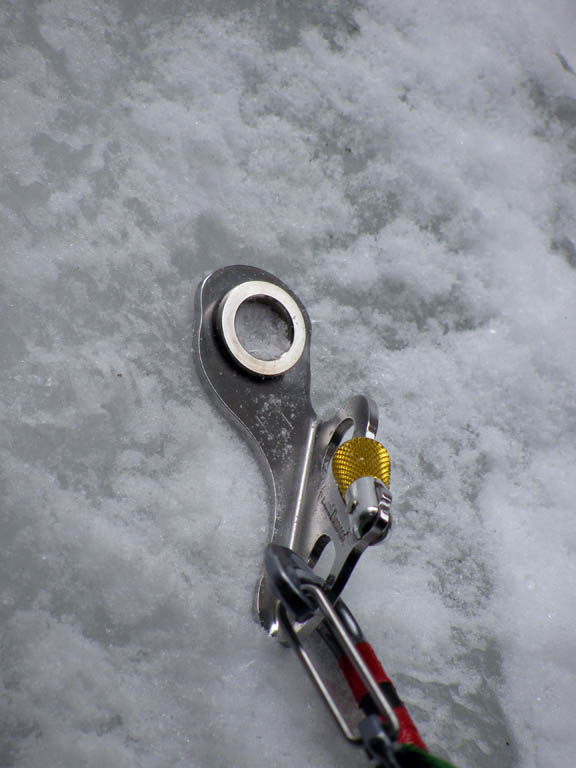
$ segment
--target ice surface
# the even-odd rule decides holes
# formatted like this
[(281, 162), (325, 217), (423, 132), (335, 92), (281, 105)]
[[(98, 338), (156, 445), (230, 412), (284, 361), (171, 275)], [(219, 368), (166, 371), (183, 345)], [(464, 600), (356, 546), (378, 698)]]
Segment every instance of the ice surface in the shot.
[(509, 2), (317, 1), (143, 2), (128, 0), (5, 1), (0, 7), (0, 227), (0, 361), (0, 543), (0, 765), (22, 768), (214, 766), (362, 766), (365, 759), (344, 744), (289, 652), (271, 642), (253, 620), (252, 603), (268, 526), (267, 497), (260, 472), (242, 441), (207, 402), (192, 371), (192, 292), (202, 273), (232, 262), (254, 264), (276, 273), (304, 299), (313, 321), (313, 396), (318, 412), (330, 416), (351, 393), (368, 392), (381, 405), (381, 437), (391, 452), (397, 526), (389, 542), (365, 556), (345, 593), (432, 747), (464, 768), (550, 768), (573, 763), (576, 702), (574, 632), (576, 581), (576, 220), (576, 8), (571, 0)]

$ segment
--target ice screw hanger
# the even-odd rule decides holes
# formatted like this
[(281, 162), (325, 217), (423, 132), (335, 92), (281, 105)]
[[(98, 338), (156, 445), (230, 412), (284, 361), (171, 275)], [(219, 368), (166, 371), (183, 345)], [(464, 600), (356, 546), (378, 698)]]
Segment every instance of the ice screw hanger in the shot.
[[(378, 422), (377, 407), (373, 401), (361, 395), (351, 398), (332, 419), (320, 422), (310, 402), (310, 345), (311, 323), (303, 304), (279, 279), (263, 270), (246, 266), (231, 266), (212, 272), (199, 286), (196, 303), (196, 321), (195, 358), (200, 379), (215, 403), (241, 430), (260, 461), (269, 483), (272, 499), (272, 542), (289, 547), (314, 568), (330, 541), (334, 547), (334, 560), (323, 586), (332, 600), (338, 598), (363, 550), (386, 537), (390, 524), (390, 497), (383, 480), (376, 478), (373, 489), (359, 480), (351, 482), (350, 509), (328, 470), (333, 456), (347, 432), (354, 438), (375, 438)], [(289, 326), (290, 347), (272, 361), (258, 358), (243, 346), (238, 335), (237, 316), (242, 303), (258, 301), (271, 307)], [(268, 588), (265, 574), (258, 592), (257, 609), (260, 621), (272, 636), (278, 633), (278, 602)], [(351, 459), (343, 455), (343, 469)]]
[[(346, 736), (353, 743), (362, 744), (373, 765), (383, 768), (417, 768), (421, 766), (451, 767), (431, 757), (371, 647), (366, 643), (350, 611), (339, 598), (356, 563), (366, 548), (385, 539), (391, 528), (390, 460), (387, 450), (375, 440), (378, 423), (377, 407), (372, 400), (360, 394), (350, 399), (332, 419), (320, 422), (310, 402), (310, 319), (300, 299), (274, 275), (252, 266), (229, 266), (208, 274), (197, 290), (196, 305), (195, 361), (201, 382), (220, 409), (239, 427), (260, 461), (269, 482), (273, 503), (270, 544), (266, 550), (265, 567), (258, 589), (257, 610), (260, 621), (269, 634), (292, 646)], [(248, 301), (266, 304), (288, 326), (289, 348), (268, 360), (245, 347), (239, 335), (237, 324), (239, 309)], [(302, 641), (316, 630), (338, 658), (343, 674), (365, 716), (354, 733), (318, 672)], [(330, 541), (335, 555), (326, 577), (321, 577), (313, 570)]]

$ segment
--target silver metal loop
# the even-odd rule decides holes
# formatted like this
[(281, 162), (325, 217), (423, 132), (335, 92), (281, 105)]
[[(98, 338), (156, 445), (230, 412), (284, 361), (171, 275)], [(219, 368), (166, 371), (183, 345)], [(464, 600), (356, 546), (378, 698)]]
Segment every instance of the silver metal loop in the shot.
[(361, 745), (362, 741), (361, 737), (352, 731), (338, 705), (318, 670), (306, 648), (301, 642), (286, 613), (285, 607), (281, 604), (279, 610), (279, 621), (289, 642), (308, 675), (317, 688), (322, 698), (348, 741), (356, 745)]
[[(314, 599), (340, 652), (345, 654), (352, 664), (365, 686), (381, 717), (385, 719), (384, 726), (390, 738), (396, 739), (400, 731), (400, 725), (397, 715), (356, 647), (357, 640), (362, 637), (361, 631), (352, 615), (346, 607), (344, 612), (345, 622), (321, 588), (313, 584), (302, 584), (302, 590)], [(348, 741), (355, 744), (362, 744), (362, 738), (354, 733), (300, 638), (295, 627), (288, 618), (285, 605), (281, 603), (278, 614), (279, 621), (284, 633), (302, 665), (316, 687)]]
[(358, 651), (354, 642), (350, 635), (346, 626), (331, 602), (321, 588), (313, 584), (304, 584), (303, 592), (312, 595), (341, 648), (351, 662), (366, 688), (378, 710), (378, 714), (386, 718), (390, 731), (390, 736), (397, 737), (400, 730), (399, 720), (393, 708), (386, 698), (366, 663)]
[[(219, 306), (217, 316), (218, 329), (229, 352), (237, 363), (244, 369), (254, 374), (269, 377), (279, 376), (291, 369), (301, 357), (306, 343), (306, 328), (303, 315), (294, 299), (281, 287), (270, 282), (255, 280), (240, 283), (231, 289), (222, 300)], [(241, 305), (246, 301), (258, 299), (278, 306), (291, 325), (292, 342), (288, 350), (275, 359), (265, 360), (255, 357), (243, 346), (238, 337), (236, 329), (236, 315)]]

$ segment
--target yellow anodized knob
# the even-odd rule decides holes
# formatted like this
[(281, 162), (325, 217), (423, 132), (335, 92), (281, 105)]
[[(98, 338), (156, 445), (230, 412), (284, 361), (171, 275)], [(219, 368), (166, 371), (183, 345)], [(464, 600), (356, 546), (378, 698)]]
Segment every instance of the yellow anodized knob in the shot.
[(390, 458), (388, 452), (380, 443), (373, 439), (364, 437), (358, 437), (348, 440), (339, 446), (332, 459), (332, 471), (341, 495), (344, 499), (349, 486), (360, 477), (374, 477), (381, 481), (388, 489), (390, 480)]

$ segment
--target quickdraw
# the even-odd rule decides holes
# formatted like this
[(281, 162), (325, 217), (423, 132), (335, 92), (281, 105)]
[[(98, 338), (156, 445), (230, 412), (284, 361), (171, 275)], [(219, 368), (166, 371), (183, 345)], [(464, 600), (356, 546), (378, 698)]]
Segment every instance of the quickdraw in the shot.
[[(265, 570), (258, 589), (257, 610), (260, 622), (270, 635), (292, 646), (348, 741), (362, 746), (376, 768), (453, 768), (449, 763), (430, 755), (405, 707), (354, 618), (340, 595), (364, 549), (385, 539), (391, 528), (390, 460), (387, 450), (375, 439), (379, 418), (375, 402), (363, 396), (353, 397), (331, 420), (320, 422), (310, 403), (310, 321), (302, 302), (275, 276), (251, 266), (228, 266), (205, 277), (197, 292), (195, 358), (200, 379), (212, 399), (241, 430), (260, 460), (270, 484), (273, 501), (272, 537), (265, 554)], [(268, 305), (287, 326), (287, 348), (277, 355), (250, 348), (239, 335), (238, 318), (240, 308), (252, 302)], [(320, 674), (304, 642), (314, 631), (334, 654), (356, 701), (364, 715), (356, 729), (352, 728)], [(322, 577), (315, 569), (330, 542), (335, 556), (327, 574)]]

